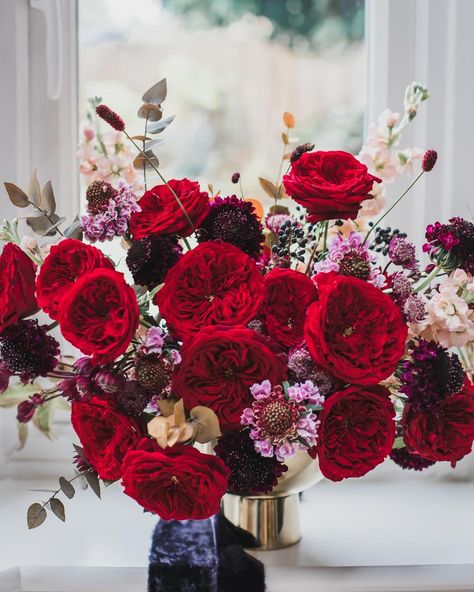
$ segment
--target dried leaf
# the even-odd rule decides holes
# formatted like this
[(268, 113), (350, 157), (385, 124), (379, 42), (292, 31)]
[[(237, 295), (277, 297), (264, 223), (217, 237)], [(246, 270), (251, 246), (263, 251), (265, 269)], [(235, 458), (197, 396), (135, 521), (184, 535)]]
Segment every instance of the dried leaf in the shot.
[(175, 425), (179, 425), (184, 423), (186, 420), (186, 418), (184, 410), (184, 404), (183, 399), (180, 399), (179, 401), (175, 403), (174, 408)]
[(55, 498), (51, 498), (49, 501), (49, 505), (54, 514), (61, 520), (64, 522), (65, 520), (65, 509), (63, 504), (60, 499)]
[(56, 224), (59, 220), (59, 216), (53, 214), (49, 219), (45, 216), (33, 216), (27, 218), (27, 223), (32, 229), (36, 233), (42, 236), (54, 236), (56, 233), (55, 229), (45, 234), (52, 225)]
[(38, 179), (37, 178), (36, 169), (35, 169), (30, 179), (28, 189), (28, 193), (30, 200), (36, 207), (40, 207), (41, 197), (41, 191)]
[(166, 99), (167, 93), (167, 88), (166, 77), (155, 84), (146, 91), (142, 97), (143, 103), (149, 103), (160, 104)]
[(156, 401), (159, 408), (162, 415), (162, 416), (167, 417), (173, 415), (174, 411), (174, 405), (176, 401), (177, 400), (171, 399), (164, 399)]
[(82, 473), (86, 479), (89, 485), (93, 491), (97, 496), (97, 497), (101, 498), (100, 485), (100, 483), (98, 477), (95, 473), (91, 471), (87, 471), (87, 472)]
[(288, 136), (289, 135), (284, 132), (282, 132), (282, 140), (285, 145), (288, 145), (289, 141)]
[(283, 117), (283, 122), (285, 126), (291, 129), (294, 128), (295, 124), (295, 119), (293, 115), (289, 112), (284, 112)]
[[(159, 161), (155, 154), (151, 151), (145, 152), (148, 159), (141, 153), (136, 157), (133, 163), (134, 168), (142, 172), (144, 165), (146, 170), (154, 170), (154, 167), (159, 168)], [(151, 163), (153, 163), (153, 167)]]
[(218, 418), (214, 411), (207, 407), (203, 406), (196, 406), (191, 410), (190, 414), (193, 419), (198, 425), (194, 435), (196, 441), (200, 443), (206, 443), (221, 436), (221, 432)]
[(142, 142), (147, 141), (152, 139), (146, 136), (140, 135), (135, 135), (137, 136), (132, 136), (132, 139), (137, 140)]
[(16, 185), (12, 183), (5, 182), (4, 185), (10, 200), (15, 206), (22, 208), (27, 207), (29, 203), (28, 195)]
[(28, 508), (27, 515), (27, 520), (28, 528), (31, 529), (39, 527), (45, 520), (47, 516), (46, 511), (42, 505), (38, 503), (34, 503)]
[(70, 226), (68, 226), (64, 232), (64, 236), (68, 238), (74, 238), (78, 240), (82, 240), (82, 234), (83, 236), (82, 230), (81, 221), (77, 215), (76, 216)]
[(26, 443), (28, 435), (28, 424), (19, 422), (17, 424), (18, 430), (19, 446), (19, 450), (23, 449)]
[(40, 208), (44, 211), (46, 211), (47, 215), (50, 216), (55, 213), (56, 207), (56, 203), (53, 190), (52, 185), (49, 179), (43, 188), (41, 195)]
[(75, 494), (75, 490), (72, 484), (67, 480), (63, 477), (61, 477), (63, 476), (59, 477), (59, 484), (62, 491), (69, 499), (73, 498)]
[(147, 126), (147, 133), (154, 134), (160, 133), (174, 121), (175, 117), (174, 115), (169, 117), (168, 117), (156, 122), (150, 123)]
[(164, 139), (152, 139), (154, 140), (147, 141), (145, 144), (145, 152), (153, 151), (152, 150), (153, 148), (166, 142), (166, 140)]
[(66, 219), (65, 217), (60, 217), (57, 221), (56, 223), (52, 224), (46, 229), (42, 235), (45, 236), (50, 236), (54, 234), (57, 229)]
[(139, 109), (137, 114), (139, 118), (144, 119), (148, 119), (148, 121), (153, 122), (159, 121), (162, 117), (162, 112), (160, 107), (152, 103), (144, 103)]
[(276, 184), (269, 180), (265, 178), (261, 177), (259, 177), (259, 181), (262, 188), (270, 197), (275, 198), (278, 194), (278, 188)]

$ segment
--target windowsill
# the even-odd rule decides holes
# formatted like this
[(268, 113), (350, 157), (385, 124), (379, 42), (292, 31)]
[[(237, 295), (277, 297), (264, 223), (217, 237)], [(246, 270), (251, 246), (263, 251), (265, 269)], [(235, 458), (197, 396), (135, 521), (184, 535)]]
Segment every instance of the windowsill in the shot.
[[(310, 590), (430, 590), (474, 590), (474, 531), (471, 527), (474, 517), (474, 482), (434, 481), (417, 474), (404, 474), (396, 480), (390, 478), (392, 471), (386, 469), (372, 478), (334, 483), (322, 482), (306, 493), (301, 504), (303, 539), (299, 544), (283, 550), (256, 554), (267, 564), (270, 592), (283, 590), (283, 582), (297, 579), (298, 589), (305, 590), (304, 581), (321, 586)], [(28, 565), (28, 571), (53, 579), (54, 570), (30, 571), (35, 566), (58, 566), (128, 568), (142, 568), (125, 572), (131, 577), (145, 580), (149, 540), (156, 518), (149, 514), (143, 514), (132, 500), (121, 493), (119, 485), (104, 490), (102, 502), (90, 491), (78, 491), (74, 500), (66, 500), (66, 525), (51, 515), (43, 526), (29, 533), (26, 527), (26, 509), (30, 502), (43, 498), (41, 493), (30, 493), (28, 489), (48, 487), (44, 480), (31, 482), (6, 480), (0, 483), (0, 521), (3, 533), (10, 533), (0, 555), (0, 570), (19, 565)], [(117, 571), (83, 570), (84, 577), (107, 573), (112, 577)], [(88, 579), (87, 592), (95, 591)], [(134, 585), (123, 591), (140, 589)], [(295, 567), (313, 568), (294, 571)], [(30, 589), (48, 590), (43, 587)]]

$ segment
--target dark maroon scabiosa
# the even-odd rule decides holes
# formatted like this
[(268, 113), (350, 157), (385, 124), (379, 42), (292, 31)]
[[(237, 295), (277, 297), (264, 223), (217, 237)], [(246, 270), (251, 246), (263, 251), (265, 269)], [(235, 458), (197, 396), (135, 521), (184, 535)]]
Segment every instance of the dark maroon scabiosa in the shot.
[(113, 188), (111, 184), (101, 180), (96, 180), (89, 185), (86, 191), (87, 208), (89, 213), (93, 214), (97, 214), (106, 210), (111, 199), (115, 198), (118, 194), (117, 190)]
[(435, 464), (436, 462), (425, 459), (418, 455), (413, 453), (409, 452), (405, 446), (401, 448), (392, 450), (389, 456), (394, 462), (404, 469), (409, 469), (417, 471), (421, 471)]
[(113, 398), (127, 415), (140, 416), (152, 398), (152, 394), (135, 380), (128, 380), (123, 383), (122, 388), (114, 394)]
[(434, 261), (442, 268), (447, 271), (451, 271), (457, 268), (461, 268), (468, 273), (474, 274), (474, 224), (460, 217), (454, 217), (450, 219), (448, 224), (442, 224), (438, 222), (427, 227), (425, 236), (427, 241), (423, 246), (423, 251), (429, 253), (430, 257)]
[(272, 457), (264, 457), (256, 452), (253, 441), (250, 437), (248, 430), (229, 432), (220, 438), (218, 443), (214, 450), (215, 454), (224, 462), (231, 471), (228, 486), (228, 492), (238, 495), (254, 495), (264, 493), (269, 493), (277, 485), (278, 479), (287, 470), (287, 466)]
[(58, 357), (60, 353), (59, 344), (55, 339), (47, 334), (44, 326), (40, 326), (37, 320), (21, 320), (15, 324), (8, 327), (0, 334), (0, 356), (4, 365), (11, 375), (17, 375), (25, 383), (40, 376), (45, 376), (55, 368), (58, 363)]
[(101, 104), (96, 107), (96, 112), (98, 116), (109, 124), (113, 128), (118, 131), (124, 131), (125, 127), (125, 123), (119, 115), (104, 104)]
[(239, 172), (234, 172), (231, 178), (231, 182), (234, 184), (237, 184), (239, 181), (241, 176)]
[(178, 243), (178, 239), (173, 236), (161, 235), (151, 235), (144, 238), (134, 241), (127, 253), (126, 262), (136, 284), (146, 286), (150, 290), (164, 282), (165, 277), (169, 269), (174, 266), (182, 255), (182, 248)]
[(44, 404), (45, 400), (43, 396), (38, 393), (33, 395), (28, 399), (20, 403), (17, 407), (17, 421), (21, 423), (28, 423), (33, 417), (36, 411), (36, 408)]
[(138, 383), (146, 389), (154, 394), (160, 394), (170, 382), (170, 378), (172, 366), (161, 354), (143, 354), (141, 353), (137, 355), (135, 362), (135, 373)]
[(434, 167), (437, 161), (438, 156), (437, 151), (431, 149), (427, 150), (426, 150), (423, 156), (422, 161), (422, 170), (425, 172), (430, 172)]
[(208, 214), (201, 224), (198, 230), (198, 240), (202, 242), (220, 239), (237, 247), (250, 256), (255, 258), (259, 256), (264, 238), (262, 225), (258, 219), (254, 207), (251, 203), (232, 195), (224, 198), (217, 195), (212, 203)]
[(401, 385), (400, 392), (405, 394), (413, 407), (422, 411), (435, 409), (444, 401), (461, 390), (465, 380), (465, 374), (459, 359), (455, 353), (449, 354), (447, 350), (434, 342), (421, 339), (413, 345), (410, 358), (402, 362), (399, 374)]
[(292, 164), (298, 160), (305, 152), (309, 152), (313, 150), (315, 146), (314, 144), (310, 143), (304, 143), (304, 144), (297, 146), (292, 152), (290, 156), (290, 163)]

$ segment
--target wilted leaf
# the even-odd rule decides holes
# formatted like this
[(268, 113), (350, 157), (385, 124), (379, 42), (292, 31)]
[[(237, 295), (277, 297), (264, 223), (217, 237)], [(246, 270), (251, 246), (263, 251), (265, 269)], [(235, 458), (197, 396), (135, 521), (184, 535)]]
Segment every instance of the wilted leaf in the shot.
[(28, 193), (30, 200), (36, 207), (40, 207), (41, 197), (41, 191), (38, 179), (36, 173), (36, 169), (35, 169), (30, 179), (28, 189)]
[(159, 161), (155, 154), (151, 151), (145, 152), (148, 159), (141, 153), (136, 157), (133, 163), (134, 168), (138, 170), (143, 170), (144, 166), (146, 170), (154, 170), (154, 167), (159, 168)]
[(69, 499), (73, 498), (75, 494), (75, 490), (72, 484), (67, 480), (63, 477), (61, 477), (63, 476), (59, 477), (59, 484), (62, 491)]
[(191, 410), (190, 414), (193, 419), (198, 425), (194, 435), (196, 441), (200, 443), (206, 443), (221, 436), (221, 432), (218, 418), (214, 411), (207, 407), (203, 406), (196, 406)]
[(259, 177), (259, 181), (262, 188), (270, 197), (275, 198), (278, 194), (278, 188), (276, 184), (269, 180), (265, 178), (261, 177)]
[(29, 200), (27, 194), (17, 186), (12, 183), (5, 182), (4, 185), (10, 200), (14, 205), (21, 208), (29, 206)]
[(160, 133), (174, 121), (175, 117), (174, 115), (169, 117), (168, 117), (156, 122), (150, 123), (147, 126), (147, 133), (155, 134)]
[(144, 103), (139, 109), (137, 114), (139, 118), (146, 119), (148, 118), (148, 121), (153, 122), (159, 121), (162, 117), (162, 112), (160, 107), (152, 103)]
[(178, 399), (180, 400), (175, 403), (174, 407), (173, 412), (174, 410), (175, 423), (176, 425), (180, 425), (186, 421), (186, 418), (184, 410), (184, 404), (183, 399)]
[(147, 153), (157, 146), (162, 144), (166, 142), (166, 140), (164, 139), (152, 139), (154, 140), (147, 141), (145, 144), (145, 152)]
[(283, 117), (283, 121), (285, 126), (289, 128), (294, 128), (295, 124), (295, 119), (293, 115), (289, 112), (284, 112)]
[(65, 520), (65, 509), (63, 504), (59, 499), (55, 498), (51, 498), (49, 501), (49, 505), (54, 514), (61, 520), (64, 522)]
[[(59, 218), (55, 213), (49, 219), (45, 216), (28, 217), (27, 222), (34, 232), (44, 237), (50, 227), (58, 222)], [(53, 236), (57, 231), (53, 230), (46, 236)]]
[(152, 139), (146, 136), (140, 135), (135, 135), (137, 136), (132, 136), (132, 139), (137, 140), (142, 142), (147, 141)]
[(50, 236), (56, 232), (57, 228), (67, 219), (64, 217), (60, 217), (57, 221), (56, 223), (52, 224), (44, 231), (43, 236)]
[(28, 435), (28, 424), (26, 423), (18, 422), (17, 424), (18, 430), (19, 446), (19, 450), (23, 449), (26, 443)]
[(177, 400), (169, 399), (163, 399), (157, 401), (157, 404), (159, 408), (161, 413), (164, 417), (168, 417), (174, 414), (174, 405), (176, 401)]
[(78, 240), (82, 240), (82, 234), (83, 236), (82, 230), (81, 221), (77, 215), (76, 216), (72, 223), (67, 228), (63, 233), (65, 237), (70, 238), (74, 238)]
[(288, 136), (285, 132), (282, 132), (282, 140), (285, 145), (288, 145), (289, 141)]
[(45, 520), (47, 516), (46, 511), (42, 505), (38, 503), (34, 503), (28, 508), (27, 515), (27, 520), (28, 528), (31, 529), (39, 527)]
[(41, 386), (35, 383), (24, 385), (20, 383), (14, 383), (8, 387), (6, 391), (0, 395), (0, 408), (5, 407), (3, 408), (16, 407), (21, 402), (27, 399), (32, 395), (41, 391)]
[(167, 93), (167, 88), (166, 77), (155, 84), (146, 91), (142, 97), (143, 103), (149, 103), (160, 104), (166, 99)]
[(32, 421), (35, 426), (44, 434), (50, 439), (52, 439), (52, 416), (53, 408), (50, 403), (51, 402), (47, 402), (37, 408), (33, 417)]
[(56, 207), (56, 203), (53, 190), (52, 185), (49, 179), (43, 188), (41, 195), (40, 208), (44, 211), (46, 211), (47, 215), (50, 216), (55, 213)]
[(101, 498), (100, 485), (100, 483), (98, 477), (95, 472), (89, 471), (85, 471), (87, 472), (82, 473), (87, 481), (87, 482), (93, 491), (97, 496), (97, 497)]

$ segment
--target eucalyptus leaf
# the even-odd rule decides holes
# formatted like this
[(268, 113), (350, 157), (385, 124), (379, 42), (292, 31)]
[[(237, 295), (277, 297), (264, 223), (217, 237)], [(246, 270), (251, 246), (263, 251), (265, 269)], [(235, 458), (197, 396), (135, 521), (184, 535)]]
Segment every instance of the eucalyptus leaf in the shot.
[(52, 418), (54, 409), (49, 400), (42, 405), (37, 408), (33, 417), (32, 421), (35, 426), (44, 434), (50, 439), (53, 440), (52, 427)]
[(57, 233), (55, 229), (51, 230), (51, 226), (56, 224), (60, 218), (55, 213), (49, 218), (44, 215), (28, 217), (27, 222), (34, 232), (42, 236), (53, 236)]
[(73, 498), (75, 494), (75, 490), (72, 484), (66, 479), (62, 476), (60, 477), (59, 478), (59, 484), (62, 491), (66, 496), (67, 498), (71, 499)]
[(175, 117), (174, 115), (169, 117), (161, 119), (160, 121), (148, 123), (147, 128), (147, 133), (154, 134), (160, 133), (174, 121)]
[(64, 522), (65, 520), (65, 511), (64, 504), (59, 499), (52, 497), (49, 501), (49, 505), (52, 511), (58, 518)]
[(39, 182), (37, 178), (37, 174), (35, 169), (30, 179), (28, 189), (28, 193), (30, 200), (36, 207), (40, 207), (41, 199), (41, 191)]
[(54, 234), (59, 226), (67, 219), (64, 217), (60, 217), (57, 221), (57, 222), (51, 225), (44, 231), (43, 236), (50, 236)]
[(269, 180), (263, 177), (259, 177), (259, 181), (262, 188), (270, 197), (275, 198), (278, 194), (278, 188), (276, 184)]
[(97, 474), (91, 471), (87, 471), (87, 472), (82, 473), (86, 479), (89, 485), (94, 492), (97, 496), (97, 497), (101, 498), (100, 486), (100, 482), (98, 477)]
[(39, 527), (45, 520), (47, 516), (46, 510), (41, 504), (37, 503), (33, 503), (28, 509), (27, 514), (27, 520), (28, 528), (31, 529)]
[(64, 236), (68, 238), (74, 238), (78, 240), (82, 240), (82, 228), (81, 221), (77, 215), (76, 216), (70, 226), (68, 226), (64, 232)]
[(32, 395), (41, 391), (41, 387), (36, 383), (24, 385), (20, 383), (14, 383), (8, 387), (6, 391), (0, 395), (0, 408), (3, 407), (7, 408), (12, 407), (16, 407), (21, 402), (27, 399)]
[(143, 103), (149, 103), (160, 104), (166, 99), (167, 93), (167, 86), (166, 77), (155, 84), (146, 91), (142, 97)]
[(145, 153), (148, 158), (145, 158), (142, 152), (136, 157), (133, 163), (134, 168), (140, 171), (143, 170), (144, 165), (146, 170), (154, 170), (153, 165), (157, 168), (159, 167), (159, 161), (155, 154), (151, 151), (146, 151)]
[(166, 140), (164, 139), (155, 139), (153, 140), (147, 141), (145, 144), (145, 152), (151, 151), (151, 150), (157, 146), (162, 144), (166, 142)]
[(48, 180), (43, 188), (41, 195), (40, 208), (46, 212), (48, 216), (50, 216), (55, 213), (56, 207), (56, 203), (52, 185), (50, 180)]
[(4, 185), (10, 200), (15, 206), (22, 208), (27, 207), (30, 203), (27, 194), (17, 186), (12, 183), (5, 182)]
[(160, 107), (152, 103), (145, 103), (140, 107), (138, 111), (137, 116), (142, 119), (146, 119), (150, 122), (155, 122), (161, 120), (162, 116), (162, 111)]

